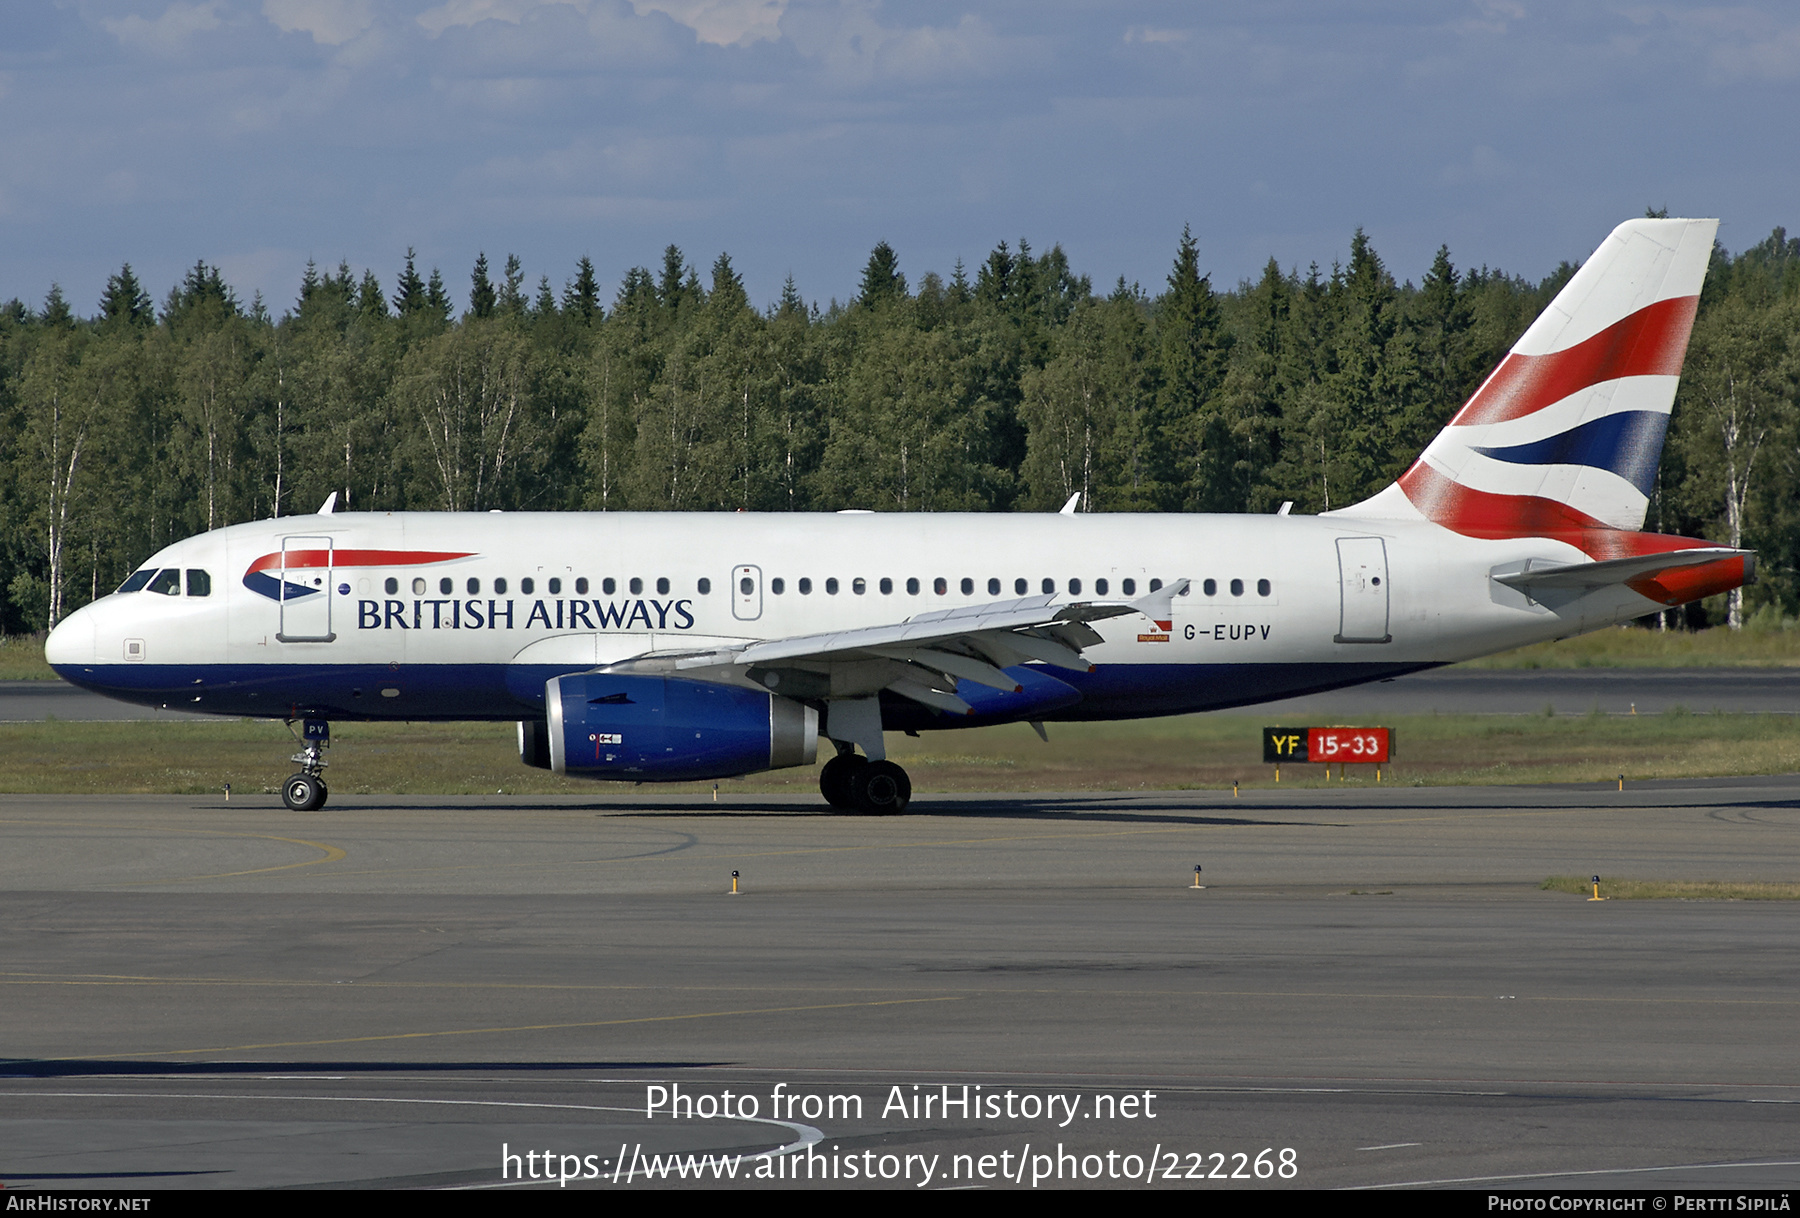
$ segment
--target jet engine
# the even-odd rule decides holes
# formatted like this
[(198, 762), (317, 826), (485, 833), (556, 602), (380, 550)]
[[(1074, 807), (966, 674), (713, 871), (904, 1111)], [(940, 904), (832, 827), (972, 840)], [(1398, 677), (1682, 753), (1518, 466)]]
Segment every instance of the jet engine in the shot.
[[(634, 781), (685, 781), (714, 779), (779, 768), (810, 765), (816, 761), (819, 715), (814, 707), (755, 688), (657, 675), (582, 673), (558, 677), (547, 681), (545, 739), (550, 770), (571, 776)], [(542, 755), (521, 725), (521, 753)]]

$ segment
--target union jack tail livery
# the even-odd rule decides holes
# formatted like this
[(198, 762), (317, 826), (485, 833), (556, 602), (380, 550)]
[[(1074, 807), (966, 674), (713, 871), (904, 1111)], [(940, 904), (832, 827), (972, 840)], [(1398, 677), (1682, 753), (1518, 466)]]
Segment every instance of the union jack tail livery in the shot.
[(1349, 516), (1423, 517), (1465, 536), (1487, 538), (1550, 537), (1570, 542), (1596, 560), (1641, 552), (1642, 543), (1624, 537), (1642, 526), (1718, 221), (1645, 218), (1620, 224), (1523, 335), (1501, 363), (1401, 479), (1380, 494), (1341, 513)]

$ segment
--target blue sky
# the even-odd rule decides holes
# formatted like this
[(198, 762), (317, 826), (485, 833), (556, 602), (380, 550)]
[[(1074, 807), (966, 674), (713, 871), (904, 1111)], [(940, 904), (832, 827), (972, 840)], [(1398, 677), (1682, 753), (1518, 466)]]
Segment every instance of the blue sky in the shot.
[(703, 269), (728, 250), (756, 302), (772, 301), (789, 272), (809, 300), (849, 295), (875, 242), (890, 241), (910, 278), (980, 261), (999, 240), (1057, 243), (1102, 287), (1119, 275), (1159, 288), (1186, 223), (1218, 285), (1255, 275), (1272, 254), (1286, 267), (1340, 259), (1360, 225), (1399, 278), (1417, 278), (1443, 243), (1459, 265), (1488, 264), (1535, 277), (1589, 252), (1612, 225), (1652, 205), (1723, 218), (1721, 241), (1735, 251), (1800, 218), (1794, 117), (1800, 113), (1800, 5), (1517, 0), (1141, 3), (879, 3), (874, 0), (11, 0), (0, 15), (0, 294), (37, 303), (57, 280), (80, 312), (92, 312), (107, 274), (129, 260), (158, 299), (196, 258), (220, 265), (245, 297), (260, 289), (277, 313), (291, 304), (306, 260), (373, 268), (389, 289), (410, 245), (462, 302), (478, 250), (497, 268), (509, 251), (560, 289), (581, 255), (593, 258), (608, 298), (630, 265), (654, 265), (672, 241)]

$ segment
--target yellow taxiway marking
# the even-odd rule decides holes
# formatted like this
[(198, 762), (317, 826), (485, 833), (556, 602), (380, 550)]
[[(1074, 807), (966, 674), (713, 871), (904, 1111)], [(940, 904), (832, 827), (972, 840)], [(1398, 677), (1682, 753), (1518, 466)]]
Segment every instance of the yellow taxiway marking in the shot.
[(965, 1000), (960, 996), (940, 996), (931, 997), (761, 1008), (624, 1018), (608, 1020), (395, 1033), (350, 1037), (236, 1045), (191, 1049), (176, 1049), (35, 1059), (39, 1061), (78, 1061), (240, 1052), (473, 1035), (491, 1035), (708, 1019), (958, 1001)]
[(249, 833), (193, 827), (175, 828), (154, 825), (102, 826), (89, 822), (45, 821), (14, 819), (0, 821), (0, 823), (32, 827), (51, 827), (155, 833), (272, 841), (309, 847), (320, 851), (321, 857), (293, 863), (231, 872), (182, 877), (172, 879), (116, 882), (118, 887), (151, 886), (262, 874), (340, 861), (347, 857), (348, 850), (331, 844), (270, 834)]

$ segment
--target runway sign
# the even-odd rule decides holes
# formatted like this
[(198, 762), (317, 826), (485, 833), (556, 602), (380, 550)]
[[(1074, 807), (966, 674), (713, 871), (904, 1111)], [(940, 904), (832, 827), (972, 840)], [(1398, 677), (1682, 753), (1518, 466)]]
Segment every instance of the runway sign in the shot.
[(1306, 762), (1323, 763), (1386, 763), (1391, 759), (1392, 730), (1384, 727), (1264, 727), (1263, 732), (1263, 761), (1270, 764)]

